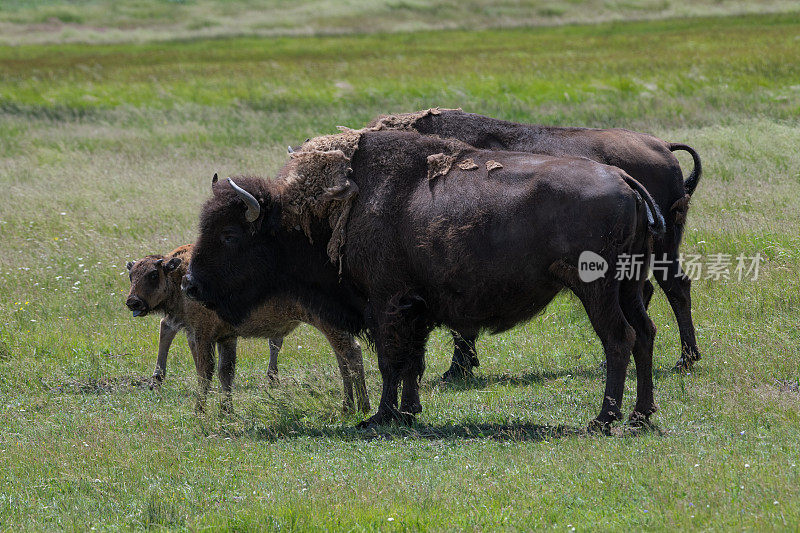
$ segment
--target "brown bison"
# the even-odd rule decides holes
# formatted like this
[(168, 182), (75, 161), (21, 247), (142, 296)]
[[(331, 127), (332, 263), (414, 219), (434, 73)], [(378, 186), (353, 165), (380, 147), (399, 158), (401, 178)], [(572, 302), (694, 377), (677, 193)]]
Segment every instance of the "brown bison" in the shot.
[[(424, 369), (424, 350), (431, 328), (440, 325), (475, 336), (482, 330), (499, 333), (538, 314), (561, 291), (569, 287), (582, 302), (606, 353), (607, 377), (601, 411), (592, 425), (604, 427), (620, 418), (624, 383), (631, 350), (637, 366), (637, 397), (631, 420), (644, 422), (655, 410), (652, 379), (652, 352), (655, 327), (646, 312), (642, 293), (646, 267), (626, 276), (613, 275), (615, 267), (633, 255), (648, 259), (652, 233), (661, 234), (665, 227), (657, 206), (644, 188), (620, 169), (581, 158), (557, 158), (526, 153), (479, 150), (460, 142), (402, 131), (351, 131), (312, 140), (286, 164), (275, 181), (243, 176), (217, 183), (200, 216), (200, 231), (183, 290), (233, 324), (240, 324), (253, 309), (269, 298), (291, 297), (328, 322), (354, 333), (365, 331), (376, 347), (383, 385), (379, 409), (365, 425), (408, 420), (419, 410), (418, 385)], [(582, 252), (597, 253), (610, 268), (608, 275), (584, 283), (577, 265)], [(402, 400), (398, 410), (399, 385), (403, 383)]]
[[(638, 181), (647, 189), (661, 209), (666, 221), (666, 234), (654, 243), (654, 257), (662, 263), (654, 275), (673, 309), (679, 326), (682, 350), (677, 366), (687, 368), (700, 359), (691, 312), (690, 280), (681, 270), (678, 252), (690, 199), (701, 177), (701, 161), (695, 150), (685, 144), (669, 143), (647, 134), (621, 129), (601, 129), (554, 127), (513, 123), (459, 110), (443, 109), (431, 109), (415, 113), (381, 116), (370, 123), (371, 128), (405, 130), (457, 139), (477, 148), (528, 152), (563, 157), (585, 157), (606, 164), (619, 167)], [(451, 367), (444, 376), (445, 380), (472, 375), (472, 366), (479, 366), (473, 337), (462, 332), (454, 333), (455, 349)], [(694, 161), (694, 169), (685, 181), (678, 161), (672, 153), (677, 150), (688, 151)], [(645, 287), (645, 302), (648, 306), (653, 292), (653, 285), (648, 281)]]
[(185, 330), (197, 371), (200, 388), (198, 408), (202, 408), (214, 371), (214, 344), (219, 348), (219, 379), (225, 396), (223, 406), (228, 407), (235, 369), (237, 337), (258, 337), (269, 338), (270, 352), (269, 375), (274, 378), (277, 373), (277, 356), (285, 336), (291, 332), (302, 322), (309, 323), (321, 331), (332, 345), (341, 373), (345, 392), (344, 409), (346, 413), (354, 409), (354, 387), (359, 409), (369, 413), (370, 406), (365, 384), (361, 348), (353, 336), (330, 326), (296, 303), (286, 299), (271, 299), (253, 310), (246, 320), (234, 327), (220, 319), (216, 314), (184, 296), (179, 286), (190, 261), (191, 245), (184, 245), (165, 255), (151, 255), (137, 261), (128, 263), (131, 285), (126, 304), (135, 316), (144, 316), (154, 311), (163, 315), (160, 325), (158, 357), (153, 379), (156, 384), (165, 378), (168, 352), (173, 339), (181, 329)]

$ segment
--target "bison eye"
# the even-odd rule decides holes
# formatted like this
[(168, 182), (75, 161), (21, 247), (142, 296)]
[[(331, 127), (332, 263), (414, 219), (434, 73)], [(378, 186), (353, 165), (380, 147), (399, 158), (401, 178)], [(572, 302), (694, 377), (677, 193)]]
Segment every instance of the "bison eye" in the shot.
[(151, 271), (147, 276), (149, 281), (154, 281), (158, 280), (158, 271), (154, 270), (155, 271)]
[(223, 244), (227, 246), (235, 246), (239, 241), (239, 236), (235, 234), (231, 233), (223, 233), (220, 238)]

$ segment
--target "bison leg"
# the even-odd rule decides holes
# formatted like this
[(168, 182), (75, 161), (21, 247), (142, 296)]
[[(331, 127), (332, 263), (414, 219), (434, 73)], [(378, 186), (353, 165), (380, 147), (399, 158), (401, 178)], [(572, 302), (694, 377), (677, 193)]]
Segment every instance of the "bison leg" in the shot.
[(235, 375), (235, 370), (237, 354), (236, 348), (237, 344), (237, 337), (231, 337), (217, 343), (219, 358), (219, 378), (223, 395), (221, 402), (221, 413), (233, 413), (232, 398), (232, 387)]
[(198, 389), (195, 408), (199, 412), (205, 411), (205, 401), (211, 382), (214, 370), (214, 344), (210, 339), (200, 336), (194, 332), (186, 337), (195, 363), (198, 379)]
[(635, 407), (629, 418), (631, 424), (638, 425), (647, 424), (650, 415), (657, 411), (657, 407), (654, 398), (654, 391), (652, 371), (652, 363), (653, 347), (656, 330), (655, 325), (646, 312), (642, 290), (642, 286), (639, 282), (627, 281), (621, 286), (621, 306), (627, 320), (634, 329), (636, 335), (633, 352), (637, 375), (637, 397)]
[(173, 341), (180, 328), (173, 327), (170, 323), (168, 319), (165, 317), (161, 319), (160, 328), (158, 354), (156, 366), (152, 378), (151, 387), (160, 385), (163, 381), (166, 375), (166, 366), (169, 350)]
[(284, 341), (284, 337), (277, 337), (275, 338), (270, 338), (268, 341), (270, 353), (270, 357), (268, 367), (268, 377), (271, 383), (277, 383), (278, 368), (277, 365), (278, 355), (282, 347)]
[(644, 281), (643, 290), (643, 298), (644, 304), (646, 309), (648, 309), (655, 289), (651, 281), (648, 279)]
[(369, 314), (372, 318), (370, 328), (373, 333), (379, 366), (383, 381), (382, 393), (377, 413), (359, 425), (359, 427), (369, 427), (394, 422), (409, 424), (415, 419), (411, 411), (402, 411), (397, 407), (399, 384), (403, 381), (403, 407), (407, 409), (421, 408), (419, 401), (419, 384), (424, 368), (424, 355), (425, 347), (431, 328), (424, 319), (424, 303), (420, 298), (413, 296), (404, 296), (394, 299), (383, 308)]
[[(693, 321), (691, 309), (691, 280), (682, 270), (678, 258), (677, 249), (666, 254), (667, 262), (666, 269), (654, 273), (657, 282), (664, 292), (674, 312), (678, 325), (681, 341), (681, 355), (676, 365), (678, 369), (691, 368), (694, 362), (702, 358), (697, 345), (695, 327)], [(657, 253), (656, 257), (664, 257), (663, 253)]]
[(613, 422), (622, 418), (621, 408), (627, 368), (635, 338), (635, 331), (626, 320), (619, 303), (619, 280), (600, 280), (595, 287), (575, 291), (585, 308), (594, 329), (601, 341), (606, 355), (606, 385), (600, 413), (590, 425), (589, 429), (606, 431)]
[(472, 369), (479, 366), (479, 360), (477, 356), (476, 341), (476, 336), (461, 333), (453, 331), (454, 351), (450, 368), (442, 375), (442, 380), (446, 382), (451, 382), (471, 378), (473, 375)]

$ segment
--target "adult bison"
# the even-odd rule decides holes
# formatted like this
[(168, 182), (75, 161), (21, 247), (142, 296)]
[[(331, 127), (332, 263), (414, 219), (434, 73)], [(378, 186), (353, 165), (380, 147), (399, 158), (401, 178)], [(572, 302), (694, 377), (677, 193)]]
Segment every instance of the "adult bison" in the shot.
[(197, 406), (201, 410), (214, 372), (214, 346), (219, 350), (219, 377), (224, 395), (222, 407), (228, 409), (235, 370), (237, 337), (256, 337), (269, 338), (270, 349), (269, 376), (277, 374), (277, 356), (285, 336), (295, 329), (302, 321), (311, 324), (323, 333), (333, 348), (341, 373), (344, 390), (343, 411), (348, 412), (354, 411), (354, 390), (359, 409), (367, 413), (370, 408), (364, 377), (361, 348), (352, 335), (332, 327), (293, 301), (286, 299), (271, 299), (258, 307), (236, 327), (222, 320), (214, 313), (186, 297), (179, 287), (190, 263), (191, 245), (184, 245), (165, 255), (151, 255), (127, 264), (131, 285), (126, 304), (135, 317), (145, 316), (153, 311), (163, 315), (160, 325), (158, 357), (153, 379), (158, 384), (165, 378), (168, 353), (175, 336), (184, 329), (196, 367), (200, 389)]
[[(478, 148), (529, 152), (562, 157), (566, 156), (585, 157), (606, 164), (619, 167), (645, 186), (661, 209), (666, 221), (666, 235), (654, 243), (655, 258), (661, 263), (653, 275), (667, 297), (678, 322), (682, 348), (677, 367), (687, 368), (700, 359), (691, 312), (690, 280), (681, 270), (678, 250), (681, 240), (689, 202), (701, 176), (701, 162), (697, 153), (688, 145), (666, 142), (647, 134), (621, 129), (600, 129), (557, 127), (513, 123), (459, 110), (443, 109), (431, 109), (414, 113), (380, 116), (369, 125), (373, 128), (413, 131), (457, 139)], [(455, 347), (452, 365), (443, 377), (447, 380), (471, 375), (473, 366), (478, 366), (474, 337), (462, 332), (454, 335)], [(678, 159), (671, 153), (677, 150), (689, 151), (694, 161), (694, 170), (684, 182)], [(648, 306), (653, 292), (653, 285), (648, 281), (645, 288), (645, 301)]]
[[(200, 233), (183, 287), (186, 292), (237, 325), (264, 299), (284, 296), (294, 298), (332, 324), (352, 332), (365, 331), (374, 342), (384, 386), (378, 411), (366, 424), (408, 419), (410, 412), (419, 411), (418, 385), (424, 369), (424, 350), (430, 330), (440, 324), (475, 336), (480, 331), (502, 332), (540, 312), (563, 288), (570, 288), (582, 302), (606, 353), (607, 377), (602, 409), (594, 423), (603, 427), (620, 418), (625, 375), (632, 349), (637, 368), (637, 400), (631, 419), (643, 422), (655, 411), (651, 366), (655, 327), (646, 313), (642, 293), (646, 267), (618, 279), (613, 273), (619, 259), (636, 255), (647, 260), (652, 232), (661, 234), (665, 227), (657, 206), (643, 187), (619, 169), (585, 159), (563, 159), (524, 153), (479, 150), (460, 142), (404, 131), (351, 131), (312, 140), (286, 164), (275, 181), (242, 176), (217, 183), (200, 216)], [(583, 251), (598, 254), (612, 269), (606, 276), (584, 283), (576, 266)], [(401, 381), (403, 390), (400, 410), (397, 396)]]

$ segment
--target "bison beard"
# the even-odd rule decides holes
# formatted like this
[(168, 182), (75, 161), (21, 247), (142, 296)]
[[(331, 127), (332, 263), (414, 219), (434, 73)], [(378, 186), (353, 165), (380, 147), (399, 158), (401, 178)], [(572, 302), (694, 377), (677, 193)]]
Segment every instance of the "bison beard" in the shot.
[[(458, 110), (433, 108), (423, 111), (377, 117), (369, 126), (373, 129), (412, 131), (456, 139), (478, 148), (528, 152), (563, 157), (585, 157), (602, 163), (619, 167), (637, 180), (648, 190), (665, 216), (666, 230), (664, 237), (654, 242), (654, 254), (659, 260), (666, 259), (664, 271), (655, 277), (669, 301), (678, 322), (682, 348), (677, 368), (690, 368), (693, 362), (700, 359), (691, 312), (690, 280), (681, 269), (678, 250), (681, 240), (689, 202), (702, 174), (700, 158), (692, 148), (684, 144), (668, 143), (649, 135), (621, 129), (564, 128), (513, 123)], [(444, 380), (470, 376), (473, 366), (478, 366), (474, 335), (454, 333), (455, 347), (451, 368), (445, 373)], [(678, 160), (670, 153), (678, 150), (688, 151), (694, 160), (694, 169), (684, 183)], [(645, 287), (645, 300), (648, 305), (653, 292), (653, 285), (648, 281)]]
[[(607, 380), (601, 411), (594, 423), (603, 427), (620, 418), (625, 375), (631, 350), (637, 367), (637, 399), (631, 420), (642, 423), (655, 411), (651, 370), (654, 327), (646, 313), (643, 298), (644, 271), (638, 279), (615, 280), (612, 275), (590, 283), (581, 283), (575, 266), (580, 253), (590, 249), (614, 266), (622, 254), (650, 254), (651, 233), (663, 233), (663, 219), (649, 194), (621, 170), (584, 159), (560, 159), (523, 153), (483, 151), (436, 137), (393, 131), (365, 131), (359, 136), (347, 178), (359, 192), (351, 201), (343, 242), (341, 271), (328, 257), (328, 244), (333, 235), (330, 210), (316, 202), (319, 216), (313, 218), (306, 232), (286, 210), (300, 185), (285, 175), (274, 181), (234, 177), (234, 181), (261, 205), (258, 219), (245, 221), (246, 202), (227, 182), (219, 182), (201, 214), (199, 235), (187, 279), (187, 289), (234, 324), (259, 302), (278, 295), (288, 295), (332, 324), (355, 333), (366, 331), (374, 342), (384, 384), (379, 409), (367, 425), (408, 419), (419, 403), (418, 386), (424, 367), (424, 346), (432, 328), (441, 324), (473, 336), (483, 329), (502, 332), (542, 311), (558, 292), (569, 287), (581, 300), (606, 352)], [(429, 179), (428, 157), (441, 153), (457, 156), (449, 170)], [(307, 179), (335, 180), (341, 177), (307, 175)], [(398, 391), (403, 382), (402, 404), (398, 409)]]

